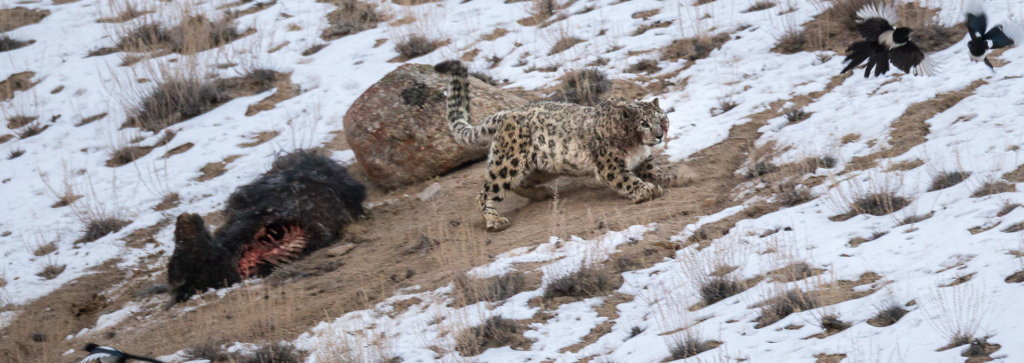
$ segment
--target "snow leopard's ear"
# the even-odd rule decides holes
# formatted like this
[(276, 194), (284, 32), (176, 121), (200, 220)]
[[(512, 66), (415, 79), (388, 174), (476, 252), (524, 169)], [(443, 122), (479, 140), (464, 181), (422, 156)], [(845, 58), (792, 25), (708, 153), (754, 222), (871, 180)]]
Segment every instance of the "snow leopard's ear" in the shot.
[(652, 101), (651, 100), (651, 104), (656, 107), (660, 107), (659, 104), (659, 100), (660, 99), (656, 98)]
[(618, 105), (618, 110), (623, 120), (631, 120), (636, 119), (639, 115), (639, 113), (635, 107), (631, 104), (625, 103)]

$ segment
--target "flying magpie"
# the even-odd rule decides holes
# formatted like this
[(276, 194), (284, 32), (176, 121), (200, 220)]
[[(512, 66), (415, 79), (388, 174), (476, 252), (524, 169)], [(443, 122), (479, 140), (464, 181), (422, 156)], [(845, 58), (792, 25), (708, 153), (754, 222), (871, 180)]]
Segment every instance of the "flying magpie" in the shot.
[(869, 77), (873, 67), (875, 76), (880, 76), (888, 71), (890, 62), (897, 68), (906, 73), (911, 73), (915, 75), (935, 75), (935, 62), (925, 54), (921, 50), (909, 37), (912, 29), (904, 27), (896, 28), (892, 25), (900, 21), (896, 9), (889, 5), (878, 6), (870, 4), (855, 13), (859, 18), (856, 25), (858, 32), (866, 40), (853, 43), (847, 50), (847, 56), (843, 63), (849, 63), (840, 73), (846, 73), (867, 60), (864, 76)]
[(93, 343), (88, 343), (84, 349), (91, 354), (83, 359), (80, 363), (125, 363), (129, 360), (136, 360), (157, 363), (164, 363), (154, 359), (128, 354), (114, 348), (105, 346), (99, 346)]
[(987, 19), (981, 0), (972, 0), (965, 6), (966, 24), (971, 39), (968, 43), (970, 58), (973, 62), (981, 61), (994, 71), (994, 67), (986, 57), (990, 50), (1013, 46), (1024, 40), (1024, 29), (1018, 24), (1011, 22), (996, 25), (986, 32), (987, 24)]

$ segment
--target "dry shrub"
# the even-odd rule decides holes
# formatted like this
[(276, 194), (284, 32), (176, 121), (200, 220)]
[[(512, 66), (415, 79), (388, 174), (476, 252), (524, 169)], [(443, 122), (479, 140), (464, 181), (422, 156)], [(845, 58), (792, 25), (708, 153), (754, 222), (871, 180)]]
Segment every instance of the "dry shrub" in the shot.
[(758, 178), (764, 175), (776, 172), (780, 170), (778, 166), (773, 163), (764, 161), (760, 161), (755, 163), (751, 166), (747, 168), (746, 175), (748, 179)]
[(560, 8), (560, 7), (556, 0), (531, 0), (531, 6), (529, 13), (536, 23), (539, 23), (553, 16)]
[(770, 1), (762, 0), (753, 4), (749, 8), (742, 12), (746, 13), (764, 10), (772, 8), (778, 4)]
[(702, 340), (699, 335), (688, 330), (679, 336), (671, 338), (669, 349), (672, 359), (675, 360), (688, 358), (709, 350), (714, 349), (722, 344), (716, 341), (710, 341)]
[(817, 170), (819, 168), (823, 168), (830, 169), (836, 166), (837, 162), (836, 158), (829, 155), (818, 157), (809, 157), (804, 159), (803, 163), (807, 169), (812, 172)]
[(411, 59), (428, 54), (438, 48), (442, 42), (430, 39), (422, 35), (414, 34), (397, 40), (395, 48), (406, 60)]
[(42, 277), (47, 280), (53, 279), (60, 275), (66, 268), (67, 265), (59, 264), (53, 259), (46, 259), (41, 265), (41, 271), (35, 275)]
[(761, 315), (755, 320), (759, 323), (754, 328), (761, 328), (775, 323), (791, 314), (816, 308), (820, 305), (817, 297), (813, 294), (804, 292), (798, 289), (791, 290), (779, 293), (765, 302), (761, 310)]
[(787, 122), (792, 123), (796, 123), (805, 120), (811, 116), (801, 109), (796, 109), (794, 110), (788, 111), (785, 115)]
[(903, 225), (914, 224), (925, 220), (933, 216), (935, 212), (931, 210), (931, 212), (925, 214), (913, 215), (908, 216), (903, 219), (898, 225)]
[(723, 97), (718, 97), (718, 106), (713, 107), (710, 111), (712, 116), (717, 116), (725, 113), (737, 107), (739, 103), (730, 96)]
[(956, 185), (968, 178), (971, 174), (970, 172), (958, 171), (954, 171), (950, 172), (944, 172), (934, 177), (932, 184), (928, 190), (929, 192), (948, 188)]
[(271, 89), (279, 74), (269, 69), (257, 68), (248, 71), (243, 76), (220, 80), (208, 80), (196, 74), (181, 72), (169, 75), (157, 81), (156, 87), (142, 97), (130, 110), (128, 119), (123, 127), (140, 127), (146, 130), (156, 132), (163, 128), (198, 116), (238, 96), (257, 94)]
[(24, 41), (11, 38), (5, 34), (0, 37), (0, 52), (4, 52), (14, 50), (34, 43), (34, 41)]
[(868, 324), (877, 327), (884, 327), (892, 325), (899, 321), (902, 317), (906, 315), (909, 311), (905, 309), (895, 300), (887, 300), (880, 305), (876, 306), (877, 312), (872, 318), (868, 320)]
[(821, 315), (818, 320), (818, 325), (824, 330), (826, 335), (831, 335), (842, 331), (852, 326), (852, 324), (843, 321), (835, 314), (830, 313)]
[(7, 127), (12, 130), (18, 128), (25, 126), (38, 119), (38, 116), (30, 116), (18, 114), (8, 117), (7, 120), (8, 122)]
[(103, 48), (90, 52), (91, 56), (108, 54), (120, 51), (139, 52), (146, 52), (156, 50), (164, 50), (180, 54), (193, 54), (220, 46), (231, 42), (243, 36), (237, 29), (237, 24), (231, 19), (226, 17), (212, 22), (202, 15), (195, 16), (186, 14), (179, 24), (169, 27), (157, 19), (148, 19), (135, 27), (121, 29), (117, 35), (118, 40), (114, 48)]
[(746, 287), (744, 283), (731, 275), (712, 277), (700, 285), (700, 297), (705, 306), (709, 306), (720, 301), (744, 291)]
[(576, 271), (555, 279), (548, 283), (544, 290), (544, 299), (551, 299), (561, 297), (586, 298), (601, 296), (618, 288), (622, 282), (620, 276), (601, 266), (592, 266), (584, 264), (580, 269)]
[(659, 71), (662, 69), (658, 65), (658, 61), (651, 59), (644, 59), (630, 66), (627, 70), (627, 72), (632, 73), (654, 73)]
[(674, 40), (671, 44), (662, 50), (661, 61), (673, 61), (681, 59), (692, 61), (705, 58), (714, 50), (718, 48), (732, 38), (726, 33), (720, 33), (711, 37), (701, 36)]
[(552, 98), (557, 101), (568, 102), (589, 106), (597, 104), (601, 99), (601, 95), (610, 90), (612, 83), (607, 77), (604, 72), (596, 68), (584, 68), (586, 69), (573, 70), (569, 71), (562, 77), (560, 89)]
[(1012, 192), (1016, 192), (1015, 184), (1008, 183), (1003, 181), (988, 181), (976, 190), (971, 196), (973, 198), (977, 198), (995, 194), (1007, 193)]
[(14, 133), (21, 139), (25, 139), (39, 134), (46, 130), (50, 125), (44, 126), (38, 124), (33, 124), (26, 126), (19, 130)]
[(10, 150), (8, 154), (8, 158), (9, 160), (14, 159), (23, 155), (26, 152), (22, 149), (19, 148), (15, 148)]
[(813, 200), (816, 196), (811, 192), (810, 188), (800, 185), (796, 183), (787, 181), (779, 184), (775, 186), (776, 192), (776, 202), (787, 207), (792, 207)]
[(636, 36), (641, 35), (652, 29), (666, 28), (672, 25), (672, 21), (666, 21), (658, 20), (651, 23), (646, 23), (642, 24), (636, 29), (632, 32), (632, 36)]
[(457, 273), (452, 280), (454, 286), (453, 291), (455, 300), (457, 305), (462, 305), (471, 304), (479, 301), (496, 302), (507, 299), (519, 293), (528, 289), (526, 275), (520, 272), (511, 272), (503, 275), (493, 277), (486, 279), (474, 279), (470, 277), (465, 273)]
[(376, 27), (378, 23), (384, 20), (382, 16), (377, 13), (375, 6), (361, 1), (353, 0), (321, 0), (321, 1), (335, 6), (338, 8), (327, 14), (327, 19), (329, 26), (321, 33), (321, 38), (326, 41), (330, 41), (342, 37)]
[(115, 217), (108, 217), (89, 220), (86, 224), (85, 230), (82, 237), (75, 241), (78, 243), (86, 243), (95, 241), (111, 233), (119, 232), (124, 227), (132, 223)]
[(897, 211), (910, 204), (909, 200), (905, 198), (897, 196), (893, 193), (880, 192), (867, 195), (856, 199), (852, 205), (850, 213), (854, 215), (867, 214), (878, 216), (886, 215)]
[(560, 53), (580, 43), (584, 42), (584, 40), (577, 37), (571, 36), (567, 36), (558, 40), (551, 48), (548, 55), (552, 55)]
[(184, 353), (184, 357), (190, 360), (208, 360), (212, 363), (230, 362), (234, 357), (233, 355), (228, 353), (221, 348), (221, 344), (219, 341), (212, 339), (207, 339), (201, 344), (185, 349)]
[(464, 330), (456, 337), (456, 349), (461, 355), (465, 357), (478, 355), (489, 348), (506, 346), (515, 347), (521, 347), (526, 346), (531, 342), (522, 335), (526, 328), (523, 323), (513, 320), (504, 318), (500, 316), (495, 316), (486, 320), (482, 325)]
[(776, 42), (773, 51), (783, 54), (793, 54), (805, 50), (805, 46), (808, 41), (805, 29), (796, 27), (787, 27), (782, 33), (776, 36)]
[(935, 52), (946, 48), (958, 42), (963, 36), (962, 32), (963, 28), (960, 24), (954, 24), (950, 26), (945, 26), (940, 20), (938, 16), (938, 10), (924, 7), (915, 2), (909, 2), (899, 6), (899, 12), (901, 19), (901, 26), (908, 27), (913, 29), (911, 36), (915, 43), (926, 52)]
[(252, 356), (239, 359), (237, 363), (300, 363), (304, 361), (305, 356), (291, 344), (268, 344), (262, 346), (253, 353)]
[(115, 16), (104, 17), (97, 19), (97, 22), (102, 23), (122, 23), (150, 13), (151, 12), (139, 8), (135, 1), (136, 0), (112, 0), (107, 3), (110, 11)]

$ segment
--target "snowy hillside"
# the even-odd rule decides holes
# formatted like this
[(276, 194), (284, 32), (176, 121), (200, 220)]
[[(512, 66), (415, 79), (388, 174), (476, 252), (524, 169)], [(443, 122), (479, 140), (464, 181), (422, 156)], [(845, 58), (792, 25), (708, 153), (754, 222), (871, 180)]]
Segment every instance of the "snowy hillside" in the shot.
[[(1024, 297), (1024, 194), (1016, 189), (1023, 181), (1024, 47), (993, 54), (995, 73), (968, 57), (960, 0), (937, 0), (902, 6), (904, 21), (956, 35), (927, 50), (942, 69), (936, 77), (913, 77), (894, 69), (882, 77), (838, 76), (842, 63), (843, 19), (828, 21), (829, 10), (861, 1), (645, 0), (503, 1), (463, 0), (357, 3), (380, 18), (343, 37), (329, 14), (350, 1), (289, 1), (0, 0), (0, 40), (14, 45), (0, 54), (0, 216), (0, 352), (11, 362), (76, 361), (85, 342), (93, 341), (178, 362), (191, 360), (202, 331), (233, 351), (284, 341), (304, 352), (306, 362), (464, 362), (939, 362), (1024, 361), (1024, 317), (1012, 308)], [(335, 160), (360, 168), (344, 140), (342, 118), (357, 96), (403, 62), (430, 64), (459, 57), (508, 89), (523, 89), (543, 98), (555, 96), (566, 73), (597, 68), (647, 101), (657, 96), (670, 119), (665, 168), (687, 170), (691, 182), (641, 206), (580, 180), (553, 202), (505, 208), (518, 227), (492, 235), (483, 232), (473, 198), (481, 182), (479, 165), (436, 179), (444, 188), (437, 198), (424, 201), (412, 196), (436, 181), (371, 195), (372, 214), (349, 234), (373, 236), (345, 256), (312, 256), (305, 266), (338, 262), (306, 282), (251, 281), (163, 310), (168, 294), (137, 294), (148, 286), (165, 282), (164, 267), (173, 249), (174, 218), (184, 212), (204, 215), (213, 227), (229, 193), (266, 171), (276, 155), (296, 149), (326, 147)], [(226, 89), (230, 99), (183, 121), (157, 127), (136, 127), (139, 105), (155, 88), (181, 78), (201, 83), (250, 76), (259, 68), (277, 72), (262, 87)], [(210, 21), (183, 26), (186, 40), (208, 27), (228, 26), (230, 34), (205, 45), (187, 41), (179, 48), (142, 47), (122, 40), (143, 24), (174, 25), (201, 13)], [(421, 254), (380, 261), (387, 269), (416, 272), (398, 280), (357, 257), (403, 248), (420, 239), (441, 241)], [(526, 281), (506, 297), (466, 295), (460, 266), (475, 284), (509, 275)], [(581, 295), (553, 296), (551, 288), (581, 269), (611, 281)], [(991, 25), (1022, 13), (1024, 1), (986, 2)], [(307, 293), (264, 309), (251, 302), (278, 289)], [(424, 54), (410, 58), (398, 51), (418, 35), (433, 45)], [(241, 316), (274, 323), (267, 333), (254, 333)], [(98, 297), (95, 304), (71, 300), (69, 293)], [(778, 50), (797, 36), (795, 53)], [(509, 335), (492, 338), (481, 323)], [(99, 222), (114, 232), (88, 230)], [(164, 337), (172, 325), (183, 337)], [(236, 301), (253, 310), (233, 311)]]

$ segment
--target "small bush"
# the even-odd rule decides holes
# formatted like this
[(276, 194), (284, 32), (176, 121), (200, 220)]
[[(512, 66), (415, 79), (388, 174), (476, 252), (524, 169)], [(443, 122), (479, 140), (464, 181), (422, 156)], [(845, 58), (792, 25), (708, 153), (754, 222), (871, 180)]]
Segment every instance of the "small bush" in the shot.
[(66, 269), (66, 265), (59, 264), (52, 260), (48, 260), (42, 264), (42, 271), (36, 274), (37, 276), (42, 277), (47, 280), (52, 280), (58, 276)]
[(221, 345), (217, 340), (209, 339), (199, 345), (184, 350), (184, 357), (190, 360), (208, 360), (213, 363), (230, 362), (234, 357), (233, 355), (228, 353), (221, 349)]
[(787, 112), (785, 115), (787, 122), (792, 123), (796, 123), (805, 120), (811, 116), (801, 109), (795, 109)]
[(554, 44), (550, 50), (548, 56), (560, 53), (580, 43), (584, 42), (584, 40), (576, 37), (568, 36), (570, 37), (564, 37), (560, 39)]
[(559, 8), (559, 6), (556, 0), (532, 0), (531, 5), (530, 14), (538, 23), (549, 18), (554, 15)]
[(464, 330), (456, 337), (456, 350), (463, 356), (474, 356), (479, 354), (488, 348), (504, 346), (519, 347), (529, 343), (529, 340), (525, 338), (522, 334), (525, 329), (522, 323), (499, 316), (495, 316), (486, 320), (482, 325)]
[(130, 224), (130, 222), (115, 218), (101, 218), (88, 221), (83, 236), (75, 242), (80, 243), (86, 243), (95, 241), (109, 234), (119, 231), (124, 227)]
[(237, 26), (234, 21), (227, 17), (216, 21), (210, 21), (204, 16), (194, 16), (183, 19), (178, 25), (167, 27), (161, 23), (153, 20), (142, 23), (121, 35), (114, 49), (102, 49), (91, 52), (90, 55), (103, 55), (118, 51), (144, 52), (153, 50), (162, 49), (181, 54), (192, 54), (218, 47), (236, 40), (243, 35), (237, 31)]
[(659, 71), (662, 69), (658, 65), (658, 61), (651, 59), (644, 59), (630, 66), (627, 70), (627, 72), (632, 73), (654, 73)]
[(635, 337), (644, 332), (644, 329), (643, 329), (638, 326), (633, 326), (630, 330), (630, 331), (626, 340), (631, 339)]
[(493, 277), (483, 280), (470, 278), (467, 274), (463, 273), (456, 274), (453, 280), (455, 298), (457, 303), (462, 304), (470, 304), (479, 301), (497, 302), (507, 299), (519, 293), (528, 289), (526, 275), (520, 272), (511, 272), (503, 275)]
[(0, 37), (0, 52), (4, 52), (14, 50), (31, 44), (34, 42), (28, 41), (23, 41), (11, 38), (5, 34)]
[(873, 318), (869, 319), (868, 323), (873, 326), (880, 327), (884, 327), (892, 325), (899, 321), (904, 316), (909, 312), (902, 307), (899, 303), (893, 300), (890, 300), (877, 307), (878, 310)]
[(917, 215), (911, 215), (906, 217), (901, 221), (899, 225), (903, 225), (914, 224), (926, 220), (934, 215), (934, 211), (925, 214)]
[(703, 341), (698, 335), (688, 332), (684, 333), (682, 338), (676, 338), (674, 342), (671, 343), (669, 348), (672, 359), (675, 360), (688, 358), (718, 347), (721, 343), (714, 341)]
[(774, 51), (784, 54), (791, 54), (803, 51), (808, 40), (805, 32), (802, 28), (792, 27), (785, 30), (781, 34), (776, 37), (776, 41)]
[(718, 106), (711, 108), (710, 112), (712, 116), (717, 116), (725, 113), (737, 107), (739, 103), (729, 96), (727, 96), (718, 98)]
[(327, 15), (327, 19), (329, 26), (321, 33), (321, 38), (326, 41), (330, 41), (342, 37), (376, 27), (383, 19), (376, 11), (376, 6), (361, 1), (351, 0), (326, 0), (325, 2), (336, 6), (338, 8)]
[(793, 182), (784, 182), (776, 186), (776, 201), (781, 205), (788, 207), (792, 207), (812, 200), (816, 197), (809, 188), (803, 186)]
[(14, 148), (16, 149), (11, 149), (8, 154), (8, 158), (9, 160), (17, 158), (23, 155), (25, 152), (24, 150), (19, 148)]
[(703, 283), (700, 289), (700, 296), (705, 306), (709, 306), (720, 301), (737, 294), (745, 290), (741, 283), (732, 278), (722, 277), (714, 277)]
[(746, 174), (747, 178), (750, 179), (760, 177), (764, 175), (776, 172), (780, 169), (774, 163), (761, 161), (763, 162), (757, 162), (748, 168)]
[(304, 361), (304, 355), (293, 346), (289, 344), (268, 344), (261, 347), (254, 352), (252, 356), (239, 360), (239, 363), (300, 363)]
[(28, 116), (18, 114), (20, 115), (14, 115), (7, 118), (8, 123), (7, 126), (11, 130), (22, 127), (29, 124), (38, 119), (38, 116)]
[(984, 184), (970, 196), (974, 198), (982, 197), (995, 194), (1007, 193), (1012, 192), (1016, 192), (1016, 188), (1014, 184), (1009, 183), (1002, 181), (989, 181)]
[(955, 171), (951, 172), (945, 172), (935, 177), (928, 191), (934, 191), (944, 189), (958, 184), (969, 177), (972, 173), (960, 171)]
[(781, 293), (767, 301), (761, 310), (761, 314), (757, 319), (758, 325), (754, 328), (761, 328), (775, 323), (791, 314), (802, 311), (813, 309), (818, 307), (818, 300), (813, 296), (796, 289)]
[(825, 330), (826, 334), (831, 335), (842, 331), (852, 326), (850, 323), (847, 323), (839, 319), (837, 315), (833, 314), (825, 314), (819, 318), (819, 326)]
[(881, 192), (866, 195), (855, 200), (852, 206), (851, 215), (864, 214), (868, 214), (876, 216), (886, 215), (897, 211), (910, 204), (909, 200), (905, 198), (897, 196), (893, 193)]
[(746, 13), (764, 10), (769, 9), (776, 6), (776, 3), (769, 1), (761, 0), (752, 5), (747, 9), (742, 12)]
[(662, 50), (661, 60), (666, 61), (672, 61), (682, 59), (693, 61), (706, 58), (712, 51), (721, 47), (720, 46), (732, 38), (726, 33), (720, 33), (711, 37), (699, 37), (680, 39), (675, 40), (668, 46)]
[(115, 150), (111, 153), (111, 157), (106, 164), (111, 167), (116, 167), (128, 164), (149, 153), (153, 149), (149, 147), (131, 146), (125, 146)]
[(601, 96), (611, 88), (612, 83), (603, 71), (595, 68), (588, 68), (584, 69), (568, 71), (562, 79), (561, 90), (553, 97), (557, 101), (561, 101), (574, 103), (584, 105), (594, 105), (601, 101)]
[(146, 130), (155, 132), (165, 127), (194, 117), (202, 114), (229, 100), (230, 96), (222, 84), (193, 77), (166, 80), (159, 82), (154, 90), (149, 93), (131, 112), (125, 126), (140, 127)]
[(617, 288), (621, 281), (617, 281), (611, 272), (602, 268), (588, 266), (584, 266), (577, 271), (566, 275), (552, 281), (545, 287), (544, 294), (545, 299), (561, 297), (589, 298), (602, 295)]
[(42, 126), (38, 124), (33, 124), (24, 127), (14, 133), (21, 139), (25, 139), (30, 137), (35, 136), (41, 133), (50, 126)]
[(420, 35), (412, 35), (400, 40), (396, 43), (396, 50), (406, 59), (411, 59), (428, 54), (436, 49), (440, 46), (440, 42), (432, 40)]

